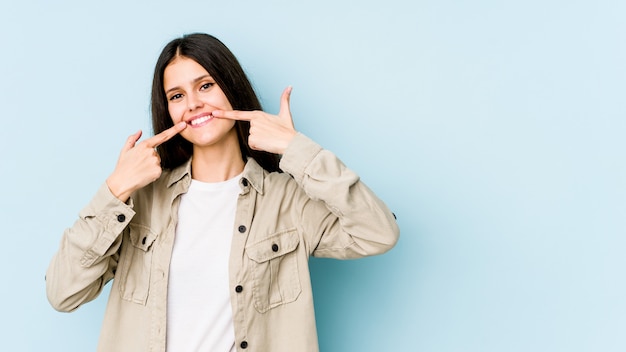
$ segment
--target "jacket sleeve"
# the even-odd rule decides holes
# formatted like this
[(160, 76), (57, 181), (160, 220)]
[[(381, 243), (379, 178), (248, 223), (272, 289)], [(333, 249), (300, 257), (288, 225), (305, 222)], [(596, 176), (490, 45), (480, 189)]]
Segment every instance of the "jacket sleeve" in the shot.
[(135, 213), (132, 208), (132, 199), (126, 204), (112, 195), (106, 184), (103, 184), (91, 201), (79, 214), (79, 218), (71, 228), (65, 230), (58, 250), (51, 260), (46, 275), (46, 291), (49, 302), (56, 310), (69, 312), (74, 310), (84, 303), (91, 301), (97, 297), (106, 283), (114, 277), (119, 255), (118, 251), (122, 240), (122, 234)]
[(349, 169), (331, 152), (324, 149), (304, 135), (298, 133), (291, 142), (280, 161), (280, 168), (291, 175), (306, 195), (307, 199), (302, 201), (299, 210), (300, 223), (308, 240), (310, 254), (319, 257), (329, 257), (341, 259), (357, 258), (372, 255), (381, 254), (391, 249), (399, 239), (399, 229), (394, 215), (387, 207), (360, 179), (353, 171)]

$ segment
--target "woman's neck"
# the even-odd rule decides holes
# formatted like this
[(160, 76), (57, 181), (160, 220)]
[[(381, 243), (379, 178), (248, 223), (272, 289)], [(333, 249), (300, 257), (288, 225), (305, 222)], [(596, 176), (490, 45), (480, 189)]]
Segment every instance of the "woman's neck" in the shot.
[(194, 147), (191, 168), (192, 178), (195, 180), (208, 183), (215, 182), (221, 182), (232, 178), (242, 173), (245, 164), (242, 157), (238, 142), (235, 138), (235, 143), (228, 146), (216, 147)]

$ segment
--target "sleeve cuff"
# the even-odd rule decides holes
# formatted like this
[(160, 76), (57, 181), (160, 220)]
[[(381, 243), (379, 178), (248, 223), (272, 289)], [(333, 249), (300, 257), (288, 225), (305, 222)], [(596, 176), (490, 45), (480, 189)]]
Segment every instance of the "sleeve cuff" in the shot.
[(279, 165), (280, 169), (294, 177), (294, 178), (300, 185), (304, 177), (306, 168), (323, 149), (322, 147), (306, 136), (298, 132), (289, 144), (282, 157)]
[(123, 231), (135, 214), (132, 198), (127, 204), (121, 201), (112, 194), (107, 185), (103, 183), (89, 204), (80, 213), (81, 219), (95, 218), (102, 226), (104, 231), (99, 235), (91, 247), (85, 254), (82, 261), (84, 265), (88, 265), (94, 261), (97, 257), (104, 255), (111, 245)]

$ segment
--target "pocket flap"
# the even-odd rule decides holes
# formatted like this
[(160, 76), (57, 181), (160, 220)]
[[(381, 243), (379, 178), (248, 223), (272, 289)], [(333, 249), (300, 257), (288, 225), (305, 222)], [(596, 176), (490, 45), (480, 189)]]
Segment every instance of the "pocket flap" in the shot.
[(291, 229), (289, 230), (285, 230), (278, 232), (259, 242), (253, 244), (246, 247), (246, 250), (248, 257), (258, 263), (260, 263), (282, 256), (295, 250), (299, 243), (299, 237), (296, 229)]
[(147, 251), (155, 240), (157, 236), (149, 227), (142, 225), (131, 223), (129, 225), (130, 233), (129, 235), (131, 244), (135, 247), (144, 251)]

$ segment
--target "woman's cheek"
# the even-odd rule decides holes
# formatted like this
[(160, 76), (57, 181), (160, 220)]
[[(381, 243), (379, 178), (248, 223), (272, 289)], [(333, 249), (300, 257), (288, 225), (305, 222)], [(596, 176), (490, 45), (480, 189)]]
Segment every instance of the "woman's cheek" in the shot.
[(174, 124), (175, 124), (178, 122), (182, 121), (182, 113), (178, 111), (175, 109), (169, 108), (168, 111), (171, 117)]

